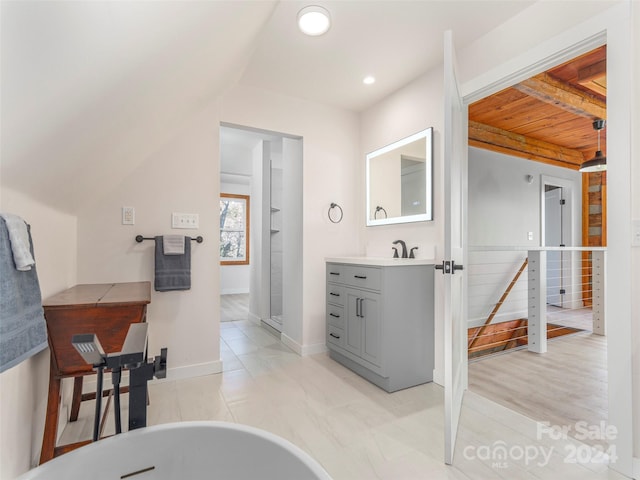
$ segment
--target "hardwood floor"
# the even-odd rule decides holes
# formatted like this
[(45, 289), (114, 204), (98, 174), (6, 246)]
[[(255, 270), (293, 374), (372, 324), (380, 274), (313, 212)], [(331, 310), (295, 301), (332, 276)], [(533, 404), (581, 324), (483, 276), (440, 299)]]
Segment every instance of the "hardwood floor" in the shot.
[(221, 305), (220, 310), (221, 314), (220, 318), (221, 322), (240, 320), (247, 320), (249, 308), (249, 294), (228, 294), (220, 296), (220, 303)]
[[(585, 332), (549, 340), (547, 353), (537, 355), (524, 349), (469, 362), (469, 389), (489, 399), (540, 422), (548, 422), (552, 425), (571, 428), (568, 433), (575, 438), (584, 437), (580, 424), (576, 430), (577, 422), (586, 422), (590, 427), (608, 419), (607, 367), (606, 362), (606, 337)], [(582, 438), (583, 443), (605, 445), (606, 441), (600, 438), (594, 439)]]

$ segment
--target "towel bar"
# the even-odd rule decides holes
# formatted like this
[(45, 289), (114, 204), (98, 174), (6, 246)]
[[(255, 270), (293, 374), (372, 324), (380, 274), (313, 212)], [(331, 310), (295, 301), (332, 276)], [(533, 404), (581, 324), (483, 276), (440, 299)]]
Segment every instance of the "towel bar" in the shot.
[[(135, 238), (136, 242), (140, 243), (144, 240), (155, 240), (155, 238), (151, 237), (144, 237), (141, 235), (137, 235)], [(193, 241), (195, 241), (198, 243), (203, 243), (203, 236), (199, 236), (195, 238), (189, 238)]]

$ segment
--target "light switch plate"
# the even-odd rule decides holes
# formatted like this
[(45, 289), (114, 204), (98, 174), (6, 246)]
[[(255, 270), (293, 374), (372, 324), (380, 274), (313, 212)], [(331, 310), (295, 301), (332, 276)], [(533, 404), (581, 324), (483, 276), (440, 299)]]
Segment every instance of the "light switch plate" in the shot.
[(122, 207), (122, 224), (125, 225), (134, 225), (135, 223), (135, 211), (134, 207), (128, 207), (124, 206), (126, 207)]
[(199, 228), (199, 214), (177, 213), (173, 212), (172, 215), (172, 228), (177, 229), (195, 229)]

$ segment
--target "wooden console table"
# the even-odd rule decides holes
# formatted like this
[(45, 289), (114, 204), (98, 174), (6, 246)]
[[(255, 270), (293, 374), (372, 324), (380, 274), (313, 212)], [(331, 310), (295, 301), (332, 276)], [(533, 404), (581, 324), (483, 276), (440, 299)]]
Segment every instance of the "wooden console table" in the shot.
[(74, 377), (74, 390), (70, 417), (72, 421), (76, 420), (82, 397), (82, 384), (83, 376), (95, 373), (76, 351), (71, 342), (74, 334), (95, 333), (106, 353), (120, 352), (130, 324), (144, 322), (146, 318), (146, 308), (150, 301), (150, 282), (135, 282), (131, 283), (89, 284), (76, 285), (45, 300), (43, 304), (51, 356), (48, 401), (40, 463), (44, 463), (56, 456), (91, 442), (85, 441), (56, 447), (62, 378)]

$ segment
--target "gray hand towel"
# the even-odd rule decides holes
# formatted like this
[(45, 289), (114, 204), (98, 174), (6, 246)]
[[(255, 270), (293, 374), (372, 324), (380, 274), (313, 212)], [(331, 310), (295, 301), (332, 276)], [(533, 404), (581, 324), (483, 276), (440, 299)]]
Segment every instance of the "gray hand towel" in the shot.
[[(40, 289), (35, 264), (27, 271), (19, 271), (15, 267), (7, 223), (4, 218), (0, 218), (0, 369), (0, 373), (16, 365), (47, 347), (47, 331), (43, 312)], [(31, 257), (33, 257), (33, 248), (29, 227), (27, 231)]]
[(155, 236), (155, 277), (154, 286), (156, 291), (189, 290), (191, 286), (190, 267), (190, 258), (191, 242), (189, 237), (184, 237), (184, 255), (164, 255), (163, 236)]
[(182, 255), (186, 252), (184, 251), (185, 245), (185, 237), (181, 235), (163, 235), (163, 251), (164, 255)]
[(22, 271), (29, 271), (35, 263), (31, 250), (30, 239), (26, 223), (20, 216), (7, 213), (0, 213), (0, 216), (5, 220), (8, 231), (14, 261), (16, 269)]

